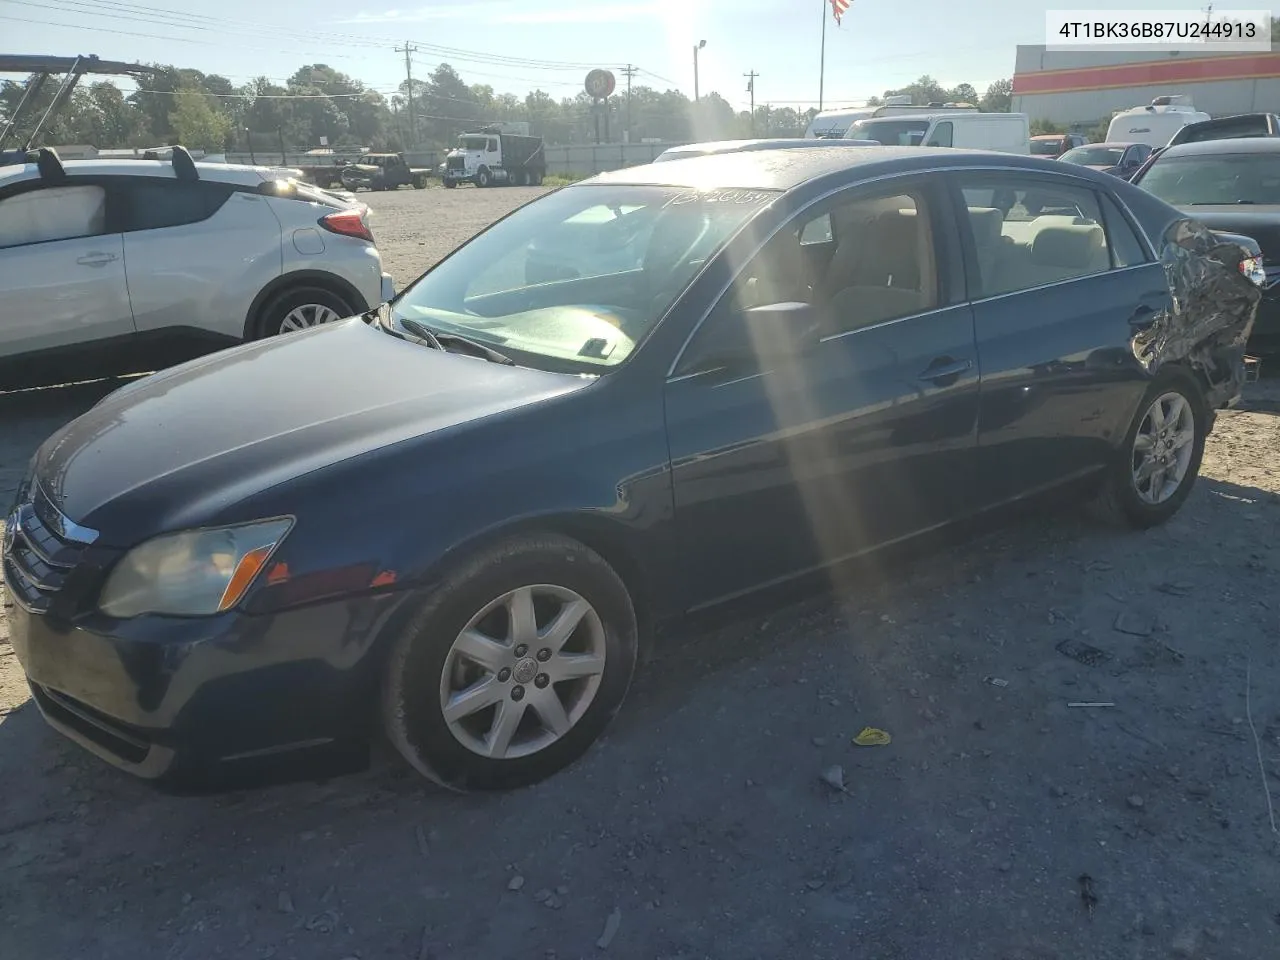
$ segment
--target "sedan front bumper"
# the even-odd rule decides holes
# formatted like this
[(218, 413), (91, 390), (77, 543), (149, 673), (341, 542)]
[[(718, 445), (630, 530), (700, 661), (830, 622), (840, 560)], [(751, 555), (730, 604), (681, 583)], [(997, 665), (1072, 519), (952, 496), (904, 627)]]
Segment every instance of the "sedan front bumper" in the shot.
[(365, 760), (378, 675), (371, 652), (378, 601), (367, 598), (327, 603), (267, 616), (236, 614), (207, 619), (143, 617), (129, 622), (87, 619), (68, 625), (16, 603), (10, 614), (11, 641), (42, 714), (55, 729), (111, 764), (145, 779), (207, 785), (299, 766), (309, 773), (341, 756), (344, 768)]

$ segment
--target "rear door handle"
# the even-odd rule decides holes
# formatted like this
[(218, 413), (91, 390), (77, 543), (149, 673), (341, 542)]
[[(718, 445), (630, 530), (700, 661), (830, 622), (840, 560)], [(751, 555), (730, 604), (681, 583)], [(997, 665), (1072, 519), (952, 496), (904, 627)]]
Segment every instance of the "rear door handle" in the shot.
[(973, 368), (971, 360), (953, 360), (949, 358), (939, 358), (931, 363), (926, 369), (919, 374), (920, 379), (936, 383), (949, 379), (954, 379)]
[(103, 266), (118, 259), (116, 255), (102, 252), (93, 252), (77, 259), (77, 264), (98, 267)]

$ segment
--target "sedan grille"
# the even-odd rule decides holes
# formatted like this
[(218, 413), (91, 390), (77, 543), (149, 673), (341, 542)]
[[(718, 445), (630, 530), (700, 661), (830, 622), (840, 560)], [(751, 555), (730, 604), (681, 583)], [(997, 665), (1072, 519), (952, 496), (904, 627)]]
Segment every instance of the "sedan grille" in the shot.
[(37, 486), (33, 500), (20, 505), (10, 516), (6, 524), (3, 561), (2, 567), (6, 583), (16, 600), (35, 612), (47, 612), (52, 597), (64, 588), (71, 573), (80, 562), (95, 534), (69, 523)]

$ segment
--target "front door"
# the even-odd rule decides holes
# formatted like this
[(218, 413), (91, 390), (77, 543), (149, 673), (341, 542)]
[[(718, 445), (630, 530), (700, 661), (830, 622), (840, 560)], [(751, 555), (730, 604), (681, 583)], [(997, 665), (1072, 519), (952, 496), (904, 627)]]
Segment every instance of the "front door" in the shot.
[[(855, 188), (796, 215), (749, 261), (690, 342), (665, 389), (677, 525), (690, 607), (695, 608), (820, 568), (880, 544), (930, 528), (965, 510), (973, 495), (970, 482), (976, 441), (978, 374), (971, 310), (962, 300), (954, 224), (944, 193), (920, 179), (903, 179), (875, 190)], [(752, 306), (798, 302), (811, 304), (820, 329), (811, 346), (796, 358), (725, 367), (703, 362)]]
[(118, 233), (107, 233), (107, 196), (101, 184), (71, 182), (57, 185), (25, 184), (0, 196), (0, 356), (10, 358), (130, 334), (135, 330), (126, 281), (122, 236)]
[(1125, 432), (1146, 382), (1127, 343), (1145, 319), (1172, 305), (1162, 267), (1151, 258), (1122, 213), (1106, 193), (1075, 179), (975, 172), (951, 175), (961, 207), (979, 352), (983, 374), (979, 436), (979, 486), (990, 505), (1045, 489), (1102, 467)]

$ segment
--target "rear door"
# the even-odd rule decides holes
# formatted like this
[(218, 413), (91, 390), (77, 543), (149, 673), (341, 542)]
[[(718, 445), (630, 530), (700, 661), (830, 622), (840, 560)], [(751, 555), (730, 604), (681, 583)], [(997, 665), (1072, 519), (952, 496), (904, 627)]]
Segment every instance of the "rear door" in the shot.
[(281, 225), (264, 196), (212, 181), (186, 181), (162, 177), (119, 177), (113, 186), (122, 195), (123, 242), (132, 307), (139, 334), (185, 331), (211, 333), (238, 339), (243, 336), (249, 309), (256, 295), (282, 271)]
[(75, 178), (63, 184), (23, 183), (0, 192), (0, 356), (12, 357), (130, 334), (135, 330), (127, 286), (121, 234), (109, 231), (108, 193), (99, 181)]
[[(1156, 312), (1172, 305), (1164, 273), (1110, 195), (1086, 181), (1051, 175), (977, 172), (948, 174), (964, 229), (978, 349), (982, 370), (978, 460), (979, 484), (988, 505), (1027, 495), (1105, 466), (1129, 426), (1127, 420), (1147, 382), (1130, 349), (1132, 334)], [(1006, 212), (988, 206), (995, 191), (1010, 191), (1016, 201)]]

